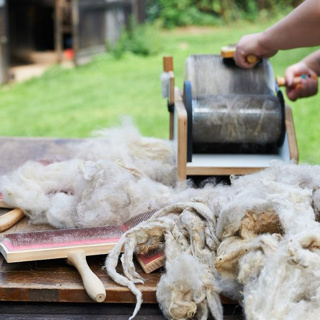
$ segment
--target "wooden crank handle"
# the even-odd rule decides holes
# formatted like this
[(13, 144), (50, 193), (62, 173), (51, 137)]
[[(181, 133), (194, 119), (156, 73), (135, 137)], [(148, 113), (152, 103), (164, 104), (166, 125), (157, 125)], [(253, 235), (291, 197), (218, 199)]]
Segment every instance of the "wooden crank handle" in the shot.
[(1, 216), (0, 217), (0, 232), (4, 231), (10, 228), (24, 217), (24, 214), (22, 210), (17, 208), (15, 209), (10, 211)]
[(103, 302), (106, 297), (106, 291), (102, 282), (93, 272), (89, 267), (86, 260), (86, 256), (84, 250), (79, 250), (75, 251), (68, 252), (68, 262), (69, 262), (76, 267), (80, 274), (85, 288), (88, 294), (94, 301), (99, 302)]
[[(276, 79), (278, 86), (287, 86), (287, 85), (286, 81), (284, 77), (277, 77)], [(294, 86), (301, 83), (301, 77), (295, 77), (293, 81), (293, 84)]]
[(255, 64), (261, 60), (256, 56), (254, 55), (249, 55), (246, 57), (246, 61), (250, 64)]

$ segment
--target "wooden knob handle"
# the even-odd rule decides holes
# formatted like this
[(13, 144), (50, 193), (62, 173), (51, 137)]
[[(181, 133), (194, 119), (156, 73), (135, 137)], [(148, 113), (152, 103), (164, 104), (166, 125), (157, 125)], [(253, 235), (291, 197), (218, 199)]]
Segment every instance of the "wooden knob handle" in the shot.
[(6, 213), (0, 217), (0, 232), (7, 230), (19, 221), (24, 217), (24, 214), (22, 210), (17, 208), (15, 209), (10, 211)]
[(257, 56), (253, 55), (249, 55), (246, 57), (246, 61), (250, 64), (255, 64), (260, 60)]
[(103, 302), (106, 297), (106, 291), (102, 282), (93, 272), (89, 267), (86, 260), (86, 256), (84, 250), (73, 251), (68, 253), (68, 261), (72, 263), (76, 268), (79, 272), (83, 282), (83, 284), (88, 294), (94, 301), (99, 302)]
[[(284, 77), (277, 77), (276, 79), (278, 86), (287, 86), (287, 85), (286, 81)], [(293, 84), (294, 86), (301, 83), (301, 77), (295, 77), (293, 81)]]

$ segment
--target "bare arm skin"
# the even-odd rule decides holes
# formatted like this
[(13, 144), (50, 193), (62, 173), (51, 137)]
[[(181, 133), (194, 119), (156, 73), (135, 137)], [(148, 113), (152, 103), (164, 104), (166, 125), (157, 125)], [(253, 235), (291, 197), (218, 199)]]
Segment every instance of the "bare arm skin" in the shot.
[(261, 58), (268, 58), (276, 54), (278, 50), (283, 50), (301, 47), (315, 46), (320, 44), (320, 0), (306, 0), (296, 8), (289, 14), (274, 25), (260, 33), (252, 34), (247, 35), (241, 38), (236, 48), (235, 57), (235, 61), (240, 67), (247, 68), (251, 68), (254, 66), (246, 61), (246, 57), (251, 54)]

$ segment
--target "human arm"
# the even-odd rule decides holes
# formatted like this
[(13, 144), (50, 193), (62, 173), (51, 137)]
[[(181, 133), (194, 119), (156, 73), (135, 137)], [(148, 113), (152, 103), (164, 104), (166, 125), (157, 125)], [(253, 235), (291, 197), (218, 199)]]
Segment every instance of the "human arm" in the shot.
[(288, 15), (272, 26), (261, 33), (251, 34), (245, 36), (241, 38), (237, 45), (234, 59), (237, 65), (246, 68), (250, 68), (254, 66), (246, 61), (246, 57), (249, 55), (254, 55), (260, 58), (268, 58), (276, 54), (278, 50), (283, 50), (301, 47), (306, 47), (318, 45), (320, 44), (320, 0), (306, 0), (296, 8)]
[[(314, 95), (318, 92), (318, 78), (320, 75), (320, 50), (318, 50), (304, 58), (304, 59), (297, 63), (288, 67), (285, 72), (285, 79), (287, 84), (286, 88), (286, 92), (289, 99), (293, 101), (297, 100), (298, 98), (307, 97)], [(297, 77), (301, 77), (301, 83), (296, 85), (292, 81)]]

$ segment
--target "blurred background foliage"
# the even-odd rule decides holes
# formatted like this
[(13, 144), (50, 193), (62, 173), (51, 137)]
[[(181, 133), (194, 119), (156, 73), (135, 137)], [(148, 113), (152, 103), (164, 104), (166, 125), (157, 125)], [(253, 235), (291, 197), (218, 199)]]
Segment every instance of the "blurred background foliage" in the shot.
[(243, 19), (255, 21), (261, 17), (274, 17), (280, 13), (290, 10), (303, 1), (299, 0), (181, 0), (177, 1), (165, 0), (146, 0), (147, 17), (148, 21), (153, 22), (157, 21), (165, 28), (172, 28), (177, 26), (198, 25), (219, 25), (236, 20)]
[(129, 30), (123, 30), (119, 40), (113, 44), (107, 44), (108, 51), (112, 53), (117, 58), (121, 58), (124, 52), (132, 52), (132, 53), (145, 56), (155, 54), (161, 50), (160, 44), (157, 40), (156, 33), (158, 29), (173, 29), (177, 27), (199, 26), (216, 27), (226, 26), (238, 21), (250, 22), (255, 24), (270, 21), (275, 21), (287, 14), (300, 4), (304, 0), (181, 0), (177, 1), (165, 0), (146, 0), (146, 22), (142, 25), (138, 25), (133, 21), (131, 21)]

